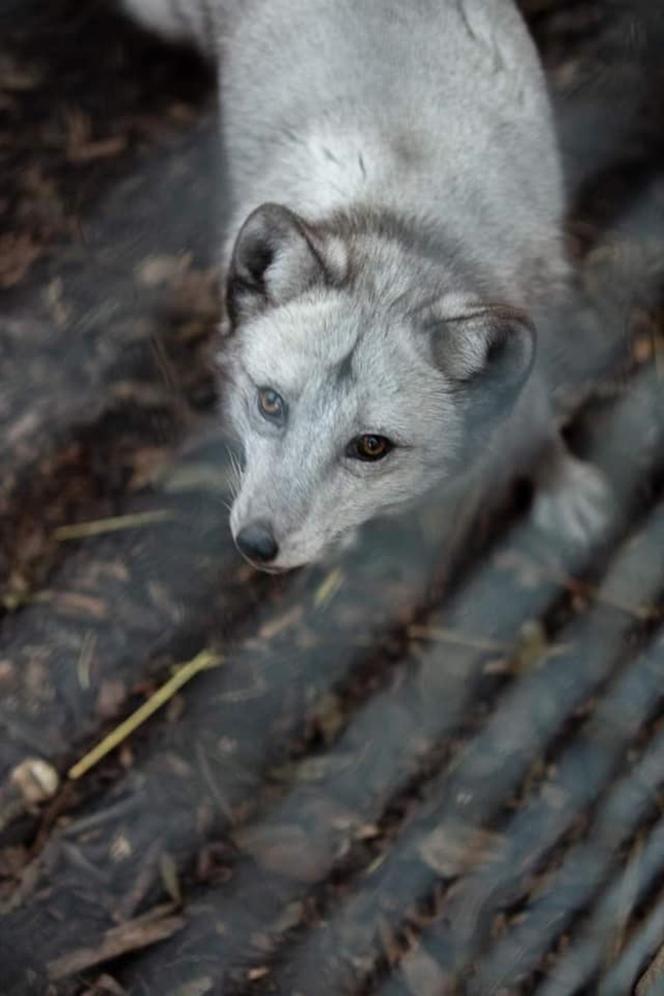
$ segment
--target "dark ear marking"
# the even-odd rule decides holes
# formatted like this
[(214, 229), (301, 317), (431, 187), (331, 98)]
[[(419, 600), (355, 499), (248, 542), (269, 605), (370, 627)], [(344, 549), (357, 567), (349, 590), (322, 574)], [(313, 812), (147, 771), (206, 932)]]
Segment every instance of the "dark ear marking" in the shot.
[(477, 425), (489, 418), (499, 420), (509, 413), (531, 371), (535, 359), (536, 336), (534, 326), (526, 314), (517, 309), (500, 305), (482, 307), (467, 313), (438, 321), (430, 336), (434, 362), (446, 374), (458, 396), (462, 399), (469, 419)]
[(485, 320), (487, 324), (486, 341), (485, 376), (489, 377), (493, 383), (502, 385), (504, 391), (519, 391), (529, 376), (535, 359), (536, 349), (536, 330), (530, 318), (523, 312), (503, 306), (496, 306), (486, 312)]
[(456, 382), (467, 383), (479, 376), (505, 377), (512, 382), (528, 375), (534, 358), (535, 346), (535, 332), (533, 324), (523, 311), (501, 305), (491, 305), (456, 316), (448, 317), (428, 323), (431, 330), (432, 349), (435, 363)]
[(257, 314), (269, 306), (284, 304), (318, 282), (327, 282), (328, 276), (323, 258), (322, 245), (315, 234), (299, 216), (282, 205), (265, 203), (252, 212), (241, 227), (234, 246), (226, 286), (226, 300), (228, 313), (232, 324)]
[(260, 286), (265, 272), (273, 261), (275, 253), (274, 247), (267, 242), (262, 242), (258, 240), (253, 241), (247, 240), (249, 244), (246, 246), (242, 266), (244, 272), (237, 274), (238, 278), (244, 280), (248, 286), (256, 287)]

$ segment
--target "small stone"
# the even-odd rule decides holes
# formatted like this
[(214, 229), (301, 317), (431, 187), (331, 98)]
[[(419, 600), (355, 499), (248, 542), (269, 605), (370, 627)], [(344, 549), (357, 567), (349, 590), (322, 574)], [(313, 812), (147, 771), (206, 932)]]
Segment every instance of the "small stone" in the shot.
[(18, 790), (27, 804), (34, 805), (45, 802), (53, 797), (57, 791), (60, 781), (58, 773), (52, 765), (39, 758), (27, 758), (16, 766), (11, 773), (10, 781)]

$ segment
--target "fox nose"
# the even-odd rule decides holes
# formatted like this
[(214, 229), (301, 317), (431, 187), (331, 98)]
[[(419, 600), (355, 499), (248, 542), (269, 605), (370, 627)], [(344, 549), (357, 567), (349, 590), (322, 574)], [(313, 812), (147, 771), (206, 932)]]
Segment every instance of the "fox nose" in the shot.
[(256, 563), (266, 564), (275, 559), (279, 551), (279, 547), (275, 539), (270, 526), (263, 522), (254, 522), (240, 530), (236, 538), (236, 543), (239, 550), (247, 559)]

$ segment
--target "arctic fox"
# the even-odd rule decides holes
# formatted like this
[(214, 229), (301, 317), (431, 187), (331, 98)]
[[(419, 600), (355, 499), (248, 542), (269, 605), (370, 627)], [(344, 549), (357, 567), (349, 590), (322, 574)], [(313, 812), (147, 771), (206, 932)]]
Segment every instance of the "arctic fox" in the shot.
[(226, 403), (244, 450), (245, 467), (229, 521), (238, 548), (253, 564), (274, 572), (310, 563), (368, 519), (402, 509), (436, 485), (460, 481), (482, 463), (511, 463), (537, 451), (547, 471), (535, 509), (543, 526), (581, 536), (593, 530), (604, 490), (598, 471), (568, 455), (553, 425), (543, 365), (535, 360), (539, 321), (564, 295), (569, 272), (562, 240), (563, 186), (549, 98), (537, 53), (513, 0), (234, 0), (123, 0), (132, 14), (166, 36), (191, 38), (218, 64), (221, 101), (220, 125), (230, 180), (232, 218), (222, 258), (226, 276), (225, 363), (229, 373)]

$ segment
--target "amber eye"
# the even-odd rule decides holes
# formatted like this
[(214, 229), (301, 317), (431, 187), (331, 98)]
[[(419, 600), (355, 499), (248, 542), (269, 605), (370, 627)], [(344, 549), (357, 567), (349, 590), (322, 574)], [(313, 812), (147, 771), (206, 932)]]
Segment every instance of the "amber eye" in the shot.
[(270, 388), (261, 388), (258, 393), (258, 405), (260, 413), (267, 419), (273, 421), (280, 421), (284, 419), (286, 407), (284, 400), (277, 392)]
[(377, 461), (385, 457), (393, 448), (393, 444), (390, 440), (383, 436), (371, 434), (366, 434), (357, 437), (350, 442), (347, 448), (346, 452), (349, 457), (369, 462)]

